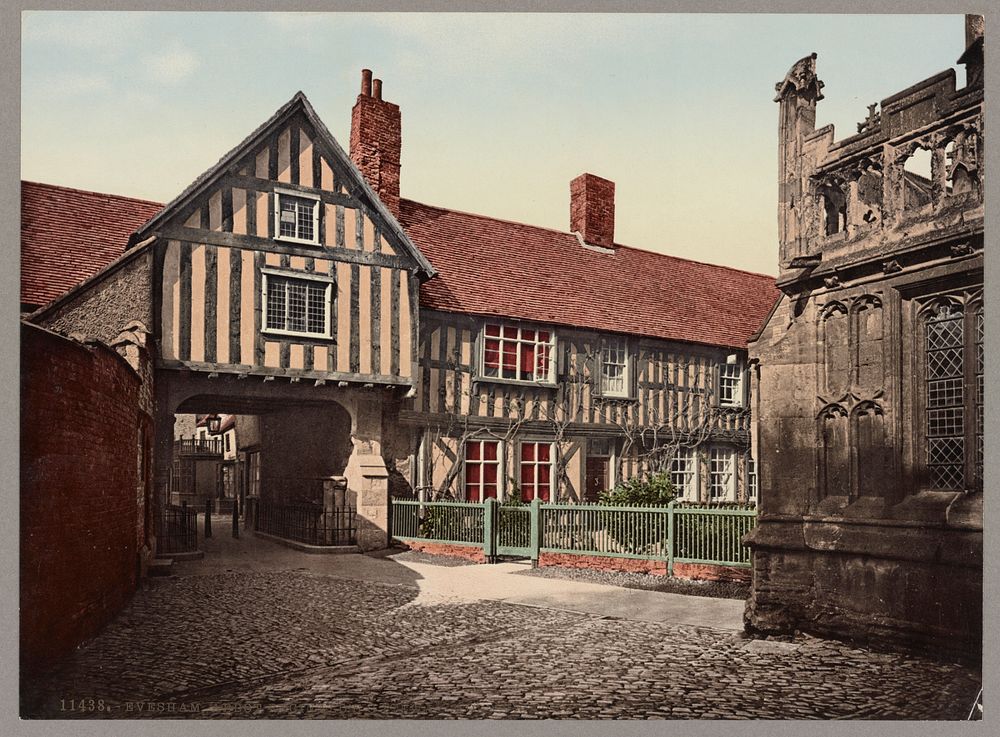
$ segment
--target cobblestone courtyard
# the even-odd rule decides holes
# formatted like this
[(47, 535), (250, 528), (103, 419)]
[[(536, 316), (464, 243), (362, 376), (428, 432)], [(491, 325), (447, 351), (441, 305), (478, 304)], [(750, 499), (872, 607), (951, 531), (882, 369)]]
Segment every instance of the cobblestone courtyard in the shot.
[(392, 582), (357, 580), (319, 573), (304, 554), (286, 552), (281, 565), (214, 567), (207, 561), (183, 564), (184, 575), (151, 580), (114, 622), (48, 677), (25, 687), (21, 706), (25, 716), (123, 718), (151, 717), (246, 718), (655, 718), (964, 719), (978, 688), (978, 674), (966, 668), (895, 654), (878, 654), (808, 637), (791, 643), (748, 640), (732, 630), (619, 619), (491, 601), (434, 600), (421, 595), (419, 575), (390, 559), (378, 562), (393, 570)]

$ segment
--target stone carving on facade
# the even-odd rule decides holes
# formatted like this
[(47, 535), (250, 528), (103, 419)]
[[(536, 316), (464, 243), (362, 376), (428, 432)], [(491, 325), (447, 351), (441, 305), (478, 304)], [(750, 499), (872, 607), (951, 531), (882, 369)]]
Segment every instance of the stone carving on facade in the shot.
[(860, 133), (871, 130), (880, 126), (881, 120), (881, 115), (878, 109), (880, 103), (876, 102), (868, 105), (868, 114), (865, 120), (857, 124), (857, 132)]

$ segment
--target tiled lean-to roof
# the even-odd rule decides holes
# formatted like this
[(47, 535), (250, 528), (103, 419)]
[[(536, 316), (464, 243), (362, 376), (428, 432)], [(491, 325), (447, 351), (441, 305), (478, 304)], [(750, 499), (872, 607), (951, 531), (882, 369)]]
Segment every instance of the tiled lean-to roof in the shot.
[[(574, 234), (401, 200), (400, 222), (408, 235), (439, 274), (421, 285), (421, 308), (512, 318), (595, 330), (730, 347), (742, 347), (760, 326), (779, 295), (772, 277), (619, 245), (612, 255), (584, 247)], [(22, 304), (44, 305), (123, 255), (129, 236), (160, 211), (160, 203), (33, 182), (22, 182)]]
[(130, 235), (159, 211), (163, 205), (155, 202), (40, 183), (22, 181), (21, 212), (21, 304), (42, 306), (98, 272), (123, 254)]
[(421, 286), (420, 307), (446, 311), (491, 315), (674, 340), (742, 348), (763, 323), (779, 295), (773, 277), (618, 245), (611, 254), (584, 247), (573, 234), (401, 200), (400, 222), (439, 274)]

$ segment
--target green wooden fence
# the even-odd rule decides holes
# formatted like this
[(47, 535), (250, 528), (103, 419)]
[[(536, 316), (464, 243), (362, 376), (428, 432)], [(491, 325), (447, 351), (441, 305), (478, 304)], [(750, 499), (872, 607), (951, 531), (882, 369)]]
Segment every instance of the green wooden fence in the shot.
[(671, 504), (665, 507), (620, 507), (586, 504), (549, 504), (536, 500), (529, 505), (502, 505), (492, 498), (482, 502), (426, 502), (392, 499), (392, 537), (403, 542), (420, 540), (481, 547), (489, 560), (504, 555), (524, 556), (537, 561), (541, 552), (548, 552), (665, 561), (671, 574), (674, 562), (699, 563), (744, 567), (751, 566), (750, 551), (741, 540), (756, 523), (756, 510), (738, 505), (705, 507)]

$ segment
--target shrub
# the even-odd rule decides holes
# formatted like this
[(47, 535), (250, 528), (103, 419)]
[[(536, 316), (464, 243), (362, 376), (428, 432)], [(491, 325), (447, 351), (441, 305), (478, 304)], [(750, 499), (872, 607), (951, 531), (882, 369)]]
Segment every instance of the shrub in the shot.
[(619, 484), (612, 489), (602, 492), (598, 497), (599, 503), (610, 506), (665, 506), (676, 497), (676, 492), (667, 472), (662, 472), (645, 479), (634, 478)]
[[(676, 493), (668, 473), (663, 472), (644, 479), (631, 479), (599, 495), (599, 503), (609, 506), (628, 507), (665, 507), (675, 498)], [(616, 524), (621, 513), (609, 512), (602, 515), (605, 528), (612, 539), (620, 544), (624, 552), (635, 554), (648, 553), (654, 546), (666, 544), (669, 535), (666, 515), (658, 515), (641, 525), (627, 524)]]

